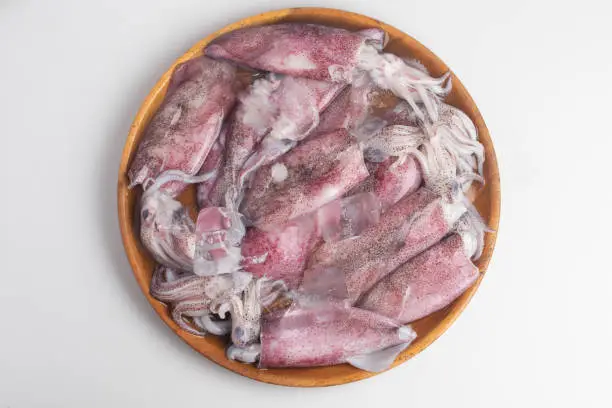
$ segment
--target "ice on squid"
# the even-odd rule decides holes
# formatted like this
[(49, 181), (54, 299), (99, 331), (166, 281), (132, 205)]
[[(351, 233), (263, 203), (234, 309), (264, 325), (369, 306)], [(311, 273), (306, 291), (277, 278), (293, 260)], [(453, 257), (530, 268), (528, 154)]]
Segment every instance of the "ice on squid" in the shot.
[(240, 98), (240, 102), (234, 113), (230, 118), (224, 161), (219, 177), (210, 194), (211, 205), (230, 205), (226, 201), (227, 192), (233, 190), (233, 201), (238, 203), (244, 178), (261, 166), (272, 161), (293, 147), (295, 143), (309, 135), (319, 121), (319, 114), (333, 99), (342, 88), (341, 84), (328, 83), (319, 81), (271, 74), (267, 77), (256, 80), (249, 89)]
[[(177, 67), (171, 79), (167, 93), (161, 106), (150, 122), (140, 143), (128, 172), (131, 187), (142, 184), (145, 188), (165, 170), (178, 170), (189, 175), (195, 175), (200, 169), (217, 138), (225, 117), (230, 111), (234, 103), (235, 97), (234, 87), (236, 70), (231, 64), (204, 57), (199, 57), (186, 62)], [(161, 187), (171, 196), (176, 196), (185, 186), (179, 182), (173, 181)]]
[(471, 261), (479, 256), (483, 246), (483, 223), (469, 222), (470, 214), (465, 214), (460, 221), (464, 226), (448, 237), (406, 263), (380, 281), (366, 294), (359, 301), (357, 306), (396, 319), (402, 323), (408, 323), (426, 316), (447, 306), (472, 285), (479, 276), (479, 270)]
[[(282, 310), (264, 315), (262, 324), (259, 363), (260, 368), (291, 367), (306, 367), (327, 366), (345, 363), (352, 364), (359, 368), (370, 371), (382, 371), (389, 368), (399, 353), (405, 349), (416, 338), (416, 333), (409, 327), (399, 325), (396, 321), (372, 312), (352, 307), (343, 302), (328, 300), (315, 304), (294, 304), (287, 310)], [(255, 359), (253, 355), (247, 356), (251, 361)], [(234, 357), (239, 357), (235, 352)]]
[(393, 54), (381, 52), (385, 37), (383, 31), (375, 28), (354, 32), (343, 29), (311, 24), (293, 23), (244, 28), (229, 33), (213, 41), (205, 50), (205, 54), (211, 57), (230, 60), (257, 69), (322, 80), (346, 83), (352, 82), (364, 72), (381, 88), (389, 90), (409, 103), (419, 118), (426, 119), (425, 112), (432, 121), (438, 120), (438, 102), (450, 92), (449, 72), (437, 79), (431, 76), (419, 66), (409, 62)]
[(380, 215), (380, 204), (376, 196), (371, 193), (361, 193), (353, 196), (335, 200), (315, 211), (294, 219), (282, 226), (265, 231), (255, 228), (249, 229), (242, 243), (242, 251), (243, 259), (242, 268), (256, 277), (265, 277), (276, 280), (283, 280), (289, 289), (297, 289), (301, 283), (303, 273), (308, 257), (313, 250), (324, 241), (336, 241), (356, 236), (364, 230), (378, 222)]
[(304, 274), (304, 280), (317, 280), (319, 276), (327, 276), (331, 273), (337, 273), (345, 278), (349, 301), (354, 302), (377, 282), (414, 256), (438, 242), (450, 232), (456, 222), (467, 209), (462, 201), (448, 202), (425, 188), (421, 189), (404, 198), (381, 215), (379, 223), (369, 228), (353, 239), (326, 243), (319, 247), (311, 256)]
[(299, 77), (306, 77), (323, 81), (350, 82), (352, 73), (356, 67), (361, 49), (368, 45), (379, 51), (383, 47), (386, 35), (383, 30), (375, 28), (353, 32), (338, 28), (313, 24), (287, 23), (239, 29), (224, 35), (211, 42), (204, 51), (205, 55), (214, 58), (226, 59), (251, 68)]

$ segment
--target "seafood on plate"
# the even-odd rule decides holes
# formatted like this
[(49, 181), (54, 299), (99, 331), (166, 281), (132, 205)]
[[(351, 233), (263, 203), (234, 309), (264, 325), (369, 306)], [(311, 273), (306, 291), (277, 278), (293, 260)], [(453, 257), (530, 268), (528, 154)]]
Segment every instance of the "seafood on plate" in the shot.
[(450, 90), (450, 72), (436, 79), (418, 67), (393, 54), (381, 52), (385, 41), (385, 34), (382, 30), (374, 28), (353, 32), (344, 29), (312, 24), (287, 23), (256, 27), (250, 27), (234, 31), (214, 40), (204, 51), (209, 57), (233, 61), (252, 68), (327, 81), (345, 83), (350, 83), (362, 73), (366, 73), (380, 87), (391, 91), (408, 102), (420, 118), (425, 118), (422, 108), (417, 105), (422, 104), (432, 120), (438, 120), (437, 106), (439, 102)]
[[(446, 307), (478, 280), (479, 270), (473, 263), (481, 254), (488, 229), (466, 196), (473, 182), (482, 183), (485, 154), (474, 124), (464, 112), (444, 102), (452, 86), (449, 73), (434, 78), (420, 62), (384, 51), (386, 36), (378, 27), (357, 31), (312, 24), (286, 23), (240, 29), (217, 38), (204, 49), (204, 55), (179, 65), (172, 75), (164, 101), (151, 120), (129, 169), (130, 184), (144, 187), (138, 206), (140, 240), (157, 264), (151, 278), (150, 295), (167, 305), (169, 315), (181, 330), (195, 336), (220, 335), (228, 341), (227, 358), (267, 368), (310, 367), (347, 363), (368, 371), (385, 371), (418, 335), (408, 324)], [(195, 218), (177, 197), (190, 184), (196, 184), (198, 210)], [(240, 85), (246, 74), (251, 81)]]
[(408, 326), (402, 326), (394, 320), (372, 312), (350, 306), (343, 302), (331, 300), (325, 300), (304, 305), (297, 302), (286, 310), (275, 311), (264, 316), (261, 328), (260, 345), (240, 352), (239, 347), (232, 347), (227, 351), (230, 358), (242, 360), (245, 356), (248, 363), (258, 361), (259, 367), (265, 368), (326, 366), (345, 363), (370, 371), (382, 371), (390, 367), (398, 354), (406, 348), (416, 337), (416, 333)]

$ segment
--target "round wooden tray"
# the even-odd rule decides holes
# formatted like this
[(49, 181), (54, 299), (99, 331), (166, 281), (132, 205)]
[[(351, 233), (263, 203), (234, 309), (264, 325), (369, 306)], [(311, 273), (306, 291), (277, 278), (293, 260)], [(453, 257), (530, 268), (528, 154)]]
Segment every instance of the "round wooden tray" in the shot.
[[(304, 22), (324, 24), (354, 30), (379, 26), (389, 34), (389, 42), (385, 50), (401, 56), (410, 56), (422, 62), (435, 77), (449, 70), (443, 62), (424, 46), (408, 35), (393, 27), (366, 16), (339, 10), (319, 8), (296, 8), (268, 12), (233, 23), (201, 40), (177, 60), (160, 79), (146, 98), (135, 118), (128, 135), (121, 162), (118, 181), (118, 205), (120, 228), (125, 249), (136, 279), (148, 301), (166, 324), (188, 344), (208, 359), (239, 374), (256, 380), (280, 385), (307, 387), (337, 385), (360, 380), (375, 375), (355, 368), (346, 364), (331, 367), (313, 368), (259, 370), (254, 366), (228, 360), (225, 355), (226, 342), (214, 336), (198, 337), (182, 331), (171, 319), (165, 305), (149, 295), (150, 280), (154, 263), (139, 241), (139, 233), (134, 227), (140, 189), (128, 190), (127, 174), (128, 166), (149, 121), (163, 100), (170, 77), (177, 64), (201, 55), (204, 47), (213, 39), (228, 32), (244, 27), (285, 22)], [(456, 76), (452, 75), (453, 89), (446, 101), (464, 111), (474, 122), (478, 129), (480, 140), (485, 148), (485, 172), (486, 186), (475, 193), (474, 200), (475, 206), (491, 228), (497, 231), (500, 211), (500, 187), (498, 167), (492, 141), (483, 119), (470, 95)], [(477, 282), (457, 300), (444, 309), (414, 323), (418, 338), (396, 360), (393, 367), (403, 363), (426, 348), (448, 328), (464, 309), (478, 288), (493, 253), (496, 237), (496, 232), (486, 234), (484, 252), (477, 265), (482, 273)], [(192, 189), (181, 196), (181, 200), (194, 211), (194, 193)]]

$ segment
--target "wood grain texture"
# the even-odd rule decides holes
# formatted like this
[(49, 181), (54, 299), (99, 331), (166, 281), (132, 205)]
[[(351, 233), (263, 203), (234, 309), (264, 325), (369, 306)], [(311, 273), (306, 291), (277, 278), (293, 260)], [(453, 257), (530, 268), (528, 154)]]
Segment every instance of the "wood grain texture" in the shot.
[[(253, 366), (230, 361), (225, 356), (225, 340), (212, 336), (201, 338), (182, 331), (171, 319), (165, 305), (149, 295), (150, 280), (154, 263), (140, 242), (137, 224), (137, 205), (140, 195), (140, 189), (128, 190), (127, 173), (128, 167), (147, 124), (162, 102), (171, 74), (177, 64), (201, 55), (204, 47), (212, 40), (222, 34), (244, 27), (282, 22), (306, 22), (330, 25), (354, 30), (379, 26), (389, 34), (389, 42), (385, 50), (403, 56), (410, 56), (421, 61), (434, 76), (441, 75), (449, 69), (439, 58), (413, 38), (393, 27), (368, 17), (340, 10), (319, 8), (296, 8), (268, 12), (233, 23), (201, 40), (175, 62), (155, 85), (143, 103), (130, 129), (124, 149), (118, 177), (118, 207), (120, 227), (124, 246), (135, 277), (145, 296), (164, 322), (188, 344), (208, 359), (239, 374), (259, 381), (287, 386), (308, 387), (337, 385), (365, 379), (377, 374), (362, 371), (346, 364), (321, 368), (279, 369), (260, 370)], [(490, 227), (497, 232), (500, 213), (500, 186), (498, 166), (492, 142), (484, 121), (474, 102), (457, 77), (452, 74), (453, 90), (446, 102), (463, 110), (474, 122), (478, 130), (480, 139), (485, 148), (485, 177), (488, 184), (473, 194), (475, 205)], [(480, 278), (472, 287), (448, 307), (414, 323), (418, 338), (397, 359), (393, 367), (403, 363), (422, 351), (440, 336), (455, 320), (467, 305), (477, 289), (484, 276), (493, 252), (497, 233), (486, 234), (484, 252), (477, 264), (481, 272)], [(181, 201), (194, 210), (194, 189), (189, 189), (181, 197)]]

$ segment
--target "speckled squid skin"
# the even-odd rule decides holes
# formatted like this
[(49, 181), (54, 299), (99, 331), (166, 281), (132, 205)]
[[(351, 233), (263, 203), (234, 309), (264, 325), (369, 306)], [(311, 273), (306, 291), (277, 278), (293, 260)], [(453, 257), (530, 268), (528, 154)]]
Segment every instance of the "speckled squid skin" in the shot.
[[(356, 143), (352, 143), (349, 147), (331, 159), (331, 165), (328, 171), (317, 177), (308, 177), (298, 182), (268, 193), (258, 200), (245, 201), (242, 212), (254, 225), (261, 229), (268, 229), (274, 226), (281, 225), (294, 218), (315, 210), (332, 201), (341, 197), (366, 178), (369, 174), (364, 162), (363, 155), (360, 146)], [(320, 163), (321, 168), (329, 165), (326, 163)]]
[(378, 222), (380, 211), (378, 199), (372, 193), (366, 193), (335, 200), (313, 212), (309, 213), (290, 221), (283, 226), (266, 231), (253, 228), (248, 231), (242, 243), (242, 254), (245, 260), (242, 268), (256, 277), (267, 277), (271, 279), (284, 281), (289, 289), (297, 289), (300, 285), (308, 257), (314, 249), (324, 241), (346, 239), (356, 236), (364, 229)]
[(343, 87), (342, 85), (301, 78), (271, 76), (256, 80), (247, 92), (240, 97), (240, 102), (234, 113), (230, 118), (223, 165), (218, 179), (209, 195), (209, 201), (214, 205), (228, 205), (224, 201), (226, 193), (231, 186), (238, 186), (241, 182), (240, 178), (248, 159), (249, 171), (253, 171), (258, 167), (272, 161), (284, 152), (276, 152), (275, 143), (282, 144), (282, 140), (298, 141), (308, 136), (319, 121), (319, 113), (325, 109)]
[(422, 181), (421, 171), (417, 162), (412, 156), (405, 156), (401, 157), (391, 157), (373, 167), (375, 167), (366, 180), (348, 194), (355, 194), (363, 192), (372, 192), (379, 198), (383, 211), (389, 208), (399, 201), (403, 197), (412, 193), (418, 189), (421, 185)]
[[(131, 186), (147, 183), (165, 170), (179, 170), (189, 175), (195, 175), (200, 169), (205, 159), (218, 136), (224, 118), (230, 112), (236, 96), (234, 91), (236, 70), (231, 64), (204, 57), (199, 57), (183, 63), (176, 68), (163, 103), (149, 124), (128, 171)], [(184, 189), (184, 184), (173, 180), (161, 188), (168, 194), (174, 197)]]
[(212, 147), (205, 160), (198, 174), (206, 174), (212, 172), (214, 175), (210, 179), (196, 185), (196, 196), (198, 207), (201, 208), (212, 206), (209, 196), (210, 192), (215, 184), (223, 165), (223, 160), (227, 128), (225, 125), (222, 129), (218, 138)]
[(326, 243), (319, 247), (310, 258), (304, 276), (308, 274), (310, 279), (333, 268), (345, 277), (349, 300), (353, 303), (377, 282), (414, 256), (438, 242), (451, 230), (453, 221), (446, 219), (441, 198), (426, 189), (422, 188), (401, 200), (382, 215), (379, 223), (367, 229), (359, 236), (353, 239)]
[(352, 73), (358, 62), (359, 50), (366, 44), (371, 44), (378, 49), (382, 48), (385, 38), (385, 32), (376, 28), (353, 32), (338, 28), (312, 24), (289, 23), (245, 28), (231, 32), (213, 41), (205, 50), (205, 54), (213, 58), (224, 58), (255, 69), (326, 81), (347, 82), (352, 81)]
[(262, 322), (260, 368), (285, 367), (305, 367), (326, 366), (344, 363), (352, 357), (367, 354), (410, 341), (401, 339), (398, 330), (398, 323), (388, 318), (372, 312), (351, 307), (339, 302), (326, 302), (319, 306), (293, 306), (288, 310), (283, 310), (265, 315)]
[(466, 255), (464, 249), (464, 244), (460, 235), (453, 234), (439, 243), (409, 261), (380, 281), (366, 294), (358, 302), (358, 307), (373, 311), (398, 320), (402, 323), (408, 323), (428, 315), (447, 306), (475, 282), (479, 274), (478, 269)]
[[(337, 156), (353, 143), (350, 136), (346, 130), (340, 130), (320, 136), (309, 138), (278, 159), (276, 163), (263, 166), (251, 177), (248, 189), (245, 194), (243, 207), (248, 207), (260, 200), (266, 195), (272, 192), (279, 191), (303, 180), (322, 176), (331, 169)], [(286, 171), (286, 176), (282, 179), (273, 179), (272, 167), (281, 165)]]
[[(247, 260), (243, 265), (243, 270), (251, 273), (256, 277), (267, 277), (273, 280), (283, 280), (289, 289), (296, 289), (301, 282), (304, 268), (309, 254), (321, 241), (321, 235), (312, 216), (308, 215), (290, 221), (285, 225), (271, 231), (264, 231), (254, 228), (249, 229), (242, 243), (242, 256)], [(260, 258), (264, 259), (256, 262), (250, 262), (249, 259)]]

